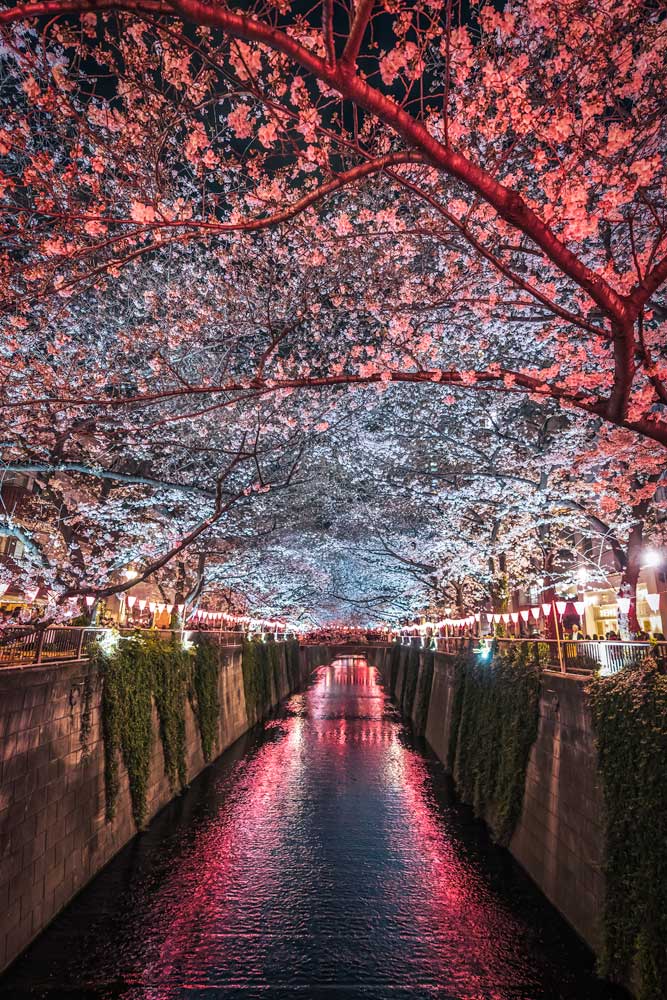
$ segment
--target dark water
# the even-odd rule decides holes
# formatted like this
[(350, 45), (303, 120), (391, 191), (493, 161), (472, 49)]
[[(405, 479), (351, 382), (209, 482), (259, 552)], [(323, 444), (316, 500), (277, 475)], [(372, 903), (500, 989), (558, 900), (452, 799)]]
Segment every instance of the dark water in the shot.
[(306, 693), (293, 697), (282, 715), (235, 745), (98, 876), (51, 926), (0, 983), (0, 998), (62, 1000), (217, 1000), (221, 998), (451, 998), (457, 1000), (531, 1000), (539, 998), (600, 1000), (621, 996), (593, 977), (591, 956), (502, 849), (490, 845), (483, 828), (455, 799), (439, 762), (413, 742), (384, 693), (375, 670), (361, 661), (347, 661), (320, 668)]

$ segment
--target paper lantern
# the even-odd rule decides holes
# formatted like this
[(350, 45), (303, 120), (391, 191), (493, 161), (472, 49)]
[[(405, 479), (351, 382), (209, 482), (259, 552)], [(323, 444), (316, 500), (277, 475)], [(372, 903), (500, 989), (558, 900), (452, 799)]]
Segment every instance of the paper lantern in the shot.
[(132, 609), (137, 600), (136, 596), (132, 595), (131, 595), (127, 597), (127, 604), (130, 609)]
[(92, 595), (88, 595), (85, 597), (85, 601), (88, 606), (88, 607), (92, 607), (95, 601), (95, 597)]
[(159, 602), (157, 605), (157, 609), (160, 615), (164, 612), (166, 606), (164, 602)]
[(148, 607), (149, 607), (149, 611), (153, 614), (155, 613), (157, 607), (156, 602), (152, 601), (150, 601)]
[(574, 606), (577, 613), (581, 618), (585, 611), (586, 606), (585, 601), (574, 601)]
[(550, 602), (544, 602), (541, 606), (544, 617), (548, 617), (552, 610), (552, 606)]
[(619, 597), (617, 600), (617, 604), (620, 614), (627, 615), (630, 609), (631, 599), (627, 597)]
[(540, 616), (540, 608), (536, 606), (537, 607), (531, 607), (530, 611), (532, 615), (535, 620), (538, 620)]
[(504, 623), (508, 623), (510, 619), (510, 617), (509, 613), (502, 613), (501, 617)]
[(173, 604), (167, 604), (166, 607), (167, 612), (171, 615), (173, 611)]
[(562, 617), (566, 609), (567, 603), (566, 601), (556, 601), (555, 603), (558, 614)]
[(185, 607), (186, 606), (182, 603), (177, 605), (177, 608), (179, 615), (182, 615)]
[(657, 594), (647, 594), (646, 597), (647, 602), (650, 608), (653, 612), (657, 612), (659, 608), (660, 600), (660, 595), (656, 593)]
[(141, 613), (145, 610), (147, 604), (147, 600), (145, 599), (141, 599), (138, 601), (138, 605)]
[(511, 619), (514, 624), (518, 623), (519, 617), (519, 613), (517, 612), (512, 612), (511, 615)]
[(527, 622), (529, 617), (530, 613), (528, 609), (524, 609), (520, 610), (520, 615), (524, 622)]

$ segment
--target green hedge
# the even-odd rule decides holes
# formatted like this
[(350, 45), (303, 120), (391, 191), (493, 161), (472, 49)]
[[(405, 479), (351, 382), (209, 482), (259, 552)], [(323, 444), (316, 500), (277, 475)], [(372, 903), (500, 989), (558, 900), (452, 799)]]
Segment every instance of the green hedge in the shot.
[(529, 753), (537, 734), (539, 711), (539, 671), (535, 664), (527, 662), (528, 645), (520, 647), (516, 657), (497, 656), (490, 662), (457, 658), (456, 675), (448, 756), (448, 765), (454, 776), (461, 799), (473, 805), (476, 813), (487, 821), (496, 840), (502, 844), (508, 844), (521, 812)]
[(659, 673), (652, 659), (635, 668), (627, 668), (612, 677), (597, 677), (589, 683), (589, 692), (606, 815), (604, 950), (599, 963), (602, 974), (623, 982), (638, 982), (638, 1000), (658, 1000), (667, 996), (667, 676)]

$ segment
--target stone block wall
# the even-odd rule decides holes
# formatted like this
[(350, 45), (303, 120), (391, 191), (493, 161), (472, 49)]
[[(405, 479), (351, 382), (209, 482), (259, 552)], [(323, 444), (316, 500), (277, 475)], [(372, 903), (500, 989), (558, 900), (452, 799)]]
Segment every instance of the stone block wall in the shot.
[[(595, 953), (599, 951), (602, 941), (602, 915), (605, 885), (602, 864), (604, 845), (603, 807), (592, 726), (583, 679), (572, 675), (544, 672), (541, 685), (538, 734), (531, 751), (527, 772), (522, 813), (509, 846), (510, 851), (547, 897)], [(454, 657), (436, 652), (425, 735), (428, 743), (447, 767), (455, 680)], [(388, 650), (372, 650), (368, 659), (388, 678)], [(403, 647), (397, 680), (391, 695), (400, 701), (402, 679), (409, 647)]]
[(538, 735), (532, 749), (527, 771), (522, 815), (512, 838), (509, 849), (550, 900), (594, 951), (598, 952), (602, 944), (601, 918), (604, 902), (604, 877), (602, 869), (605, 837), (602, 793), (598, 780), (597, 759), (589, 710), (582, 679), (545, 672), (542, 683)]
[[(65, 905), (137, 832), (132, 816), (127, 775), (122, 763), (118, 771), (121, 783), (115, 818), (109, 823), (105, 817), (104, 755), (100, 711), (101, 683), (85, 661), (0, 671), (0, 970), (7, 966)], [(248, 729), (240, 647), (222, 648), (219, 681), (220, 714), (217, 750), (220, 754)], [(154, 708), (152, 753), (147, 801), (149, 820), (175, 795), (164, 772), (164, 757)], [(186, 707), (186, 754), (188, 781), (205, 767), (198, 726), (189, 703)], [(274, 705), (289, 693), (287, 671), (282, 664), (280, 690), (274, 692)], [(82, 744), (82, 720), (88, 703), (90, 724), (86, 752)], [(301, 653), (301, 682), (310, 673), (312, 655)]]

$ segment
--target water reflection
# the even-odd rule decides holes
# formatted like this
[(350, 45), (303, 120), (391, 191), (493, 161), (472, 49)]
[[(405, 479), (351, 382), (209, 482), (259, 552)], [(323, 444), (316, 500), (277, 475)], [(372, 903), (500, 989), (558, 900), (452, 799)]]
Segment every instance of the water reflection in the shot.
[(440, 764), (413, 745), (384, 692), (377, 671), (356, 657), (319, 668), (308, 691), (291, 699), (283, 715), (226, 754), (151, 830), (123, 852), (53, 925), (0, 985), (0, 997), (84, 1000), (216, 1000), (227, 997), (443, 997), (455, 1000), (528, 1000), (542, 998), (606, 998), (615, 995), (591, 977), (589, 956), (504, 853), (489, 846), (481, 827), (455, 803)]

